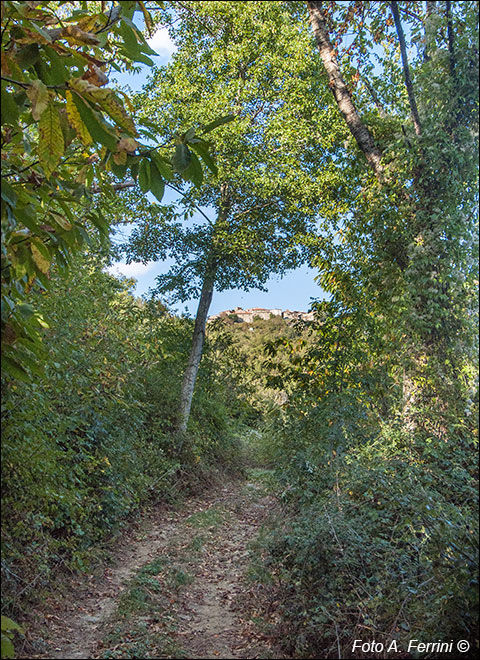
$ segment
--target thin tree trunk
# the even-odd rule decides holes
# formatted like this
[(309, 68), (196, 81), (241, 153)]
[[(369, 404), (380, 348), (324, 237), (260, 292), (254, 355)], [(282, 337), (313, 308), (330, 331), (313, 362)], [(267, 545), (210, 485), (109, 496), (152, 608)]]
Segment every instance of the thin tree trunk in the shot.
[(455, 88), (456, 78), (456, 60), (454, 42), (454, 36), (452, 15), (451, 8), (451, 2), (447, 0), (446, 5), (447, 29), (448, 43), (449, 55), (450, 73), (452, 81)]
[(177, 431), (178, 434), (182, 434), (186, 431), (190, 414), (194, 388), (202, 355), (205, 337), (206, 324), (209, 310), (212, 299), (216, 275), (217, 265), (213, 262), (207, 266), (207, 271), (204, 280), (196, 316), (191, 349), (188, 364), (184, 374), (181, 393), (179, 416)]
[(394, 20), (397, 33), (399, 39), (404, 76), (410, 107), (412, 117), (416, 134), (421, 136), (421, 125), (410, 73), (405, 38), (400, 18), (397, 2), (389, 2)]
[[(208, 314), (213, 294), (218, 266), (218, 262), (214, 255), (214, 244), (208, 259), (196, 317), (189, 360), (184, 374), (181, 393), (179, 414), (176, 432), (181, 438), (178, 447), (179, 451), (183, 444), (184, 437), (188, 424), (195, 385), (203, 350)], [(224, 183), (221, 187), (221, 194), (220, 207), (215, 225), (221, 225), (226, 221), (230, 208), (230, 198), (228, 192), (228, 184)]]
[(346, 84), (342, 77), (333, 46), (331, 44), (321, 1), (307, 1), (310, 21), (320, 54), (328, 76), (330, 85), (336, 101), (349, 129), (378, 179), (383, 180), (383, 167), (381, 163), (382, 155), (367, 127), (361, 119), (352, 99)]
[(362, 76), (361, 78), (367, 90), (370, 94), (378, 110), (380, 117), (385, 118), (387, 117), (386, 111), (379, 98), (374, 88), (370, 83), (366, 77)]

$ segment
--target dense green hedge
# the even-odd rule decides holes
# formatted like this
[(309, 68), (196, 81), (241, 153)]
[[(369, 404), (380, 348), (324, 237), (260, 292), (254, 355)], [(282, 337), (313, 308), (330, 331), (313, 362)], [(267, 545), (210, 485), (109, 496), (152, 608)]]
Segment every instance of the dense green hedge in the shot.
[(416, 454), (415, 440), (400, 431), (383, 434), (363, 447), (350, 451), (332, 466), (312, 462), (297, 462), (298, 480), (294, 481), (290, 470), (289, 485), (301, 483), (303, 495), (285, 493), (289, 515), (272, 533), (268, 541), (271, 567), (279, 579), (285, 620), (290, 624), (290, 650), (302, 657), (316, 657), (327, 650), (327, 657), (337, 657), (337, 641), (345, 654), (351, 652), (354, 639), (399, 640), (399, 648), (406, 649), (410, 638), (434, 640), (466, 639), (473, 643), (478, 621), (478, 546), (477, 492), (472, 477), (474, 469), (473, 460), (466, 466), (464, 452), (455, 448), (446, 449), (451, 469), (444, 471), (439, 461), (434, 461), (426, 468), (421, 453)]
[[(475, 650), (478, 621), (478, 572), (477, 407), (475, 403), (476, 374), (466, 357), (461, 370), (452, 371), (452, 378), (457, 375), (457, 386), (445, 376), (443, 386), (448, 406), (441, 407), (426, 387), (405, 415), (405, 401), (392, 369), (378, 369), (374, 383), (364, 378), (362, 352), (360, 333), (354, 334), (338, 355), (335, 342), (330, 342), (327, 326), (321, 325), (298, 369), (295, 349), (291, 348), (291, 368), (282, 374), (292, 391), (288, 402), (271, 420), (265, 436), (272, 463), (276, 465), (276, 486), (285, 505), (282, 518), (266, 539), (269, 574), (278, 587), (282, 618), (287, 625), (287, 651), (295, 657), (340, 657), (351, 657), (354, 639), (383, 642), (397, 639), (399, 650), (406, 650), (410, 639), (436, 642), (467, 639)], [(342, 366), (334, 371), (331, 364)]]
[(3, 383), (2, 487), (3, 491), (3, 566), (6, 604), (47, 582), (54, 566), (65, 564), (83, 569), (98, 541), (111, 533), (126, 516), (148, 500), (172, 497), (172, 485), (180, 478), (185, 485), (189, 474), (208, 470), (215, 462), (234, 459), (236, 448), (232, 421), (235, 411), (235, 382), (222, 379), (221, 356), (208, 346), (193, 408), (189, 442), (180, 456), (172, 434), (183, 369), (187, 360), (192, 321), (169, 315), (161, 304), (136, 301), (129, 291), (132, 282), (120, 282), (102, 271), (96, 258), (80, 259), (68, 280), (57, 277), (48, 293), (37, 292), (31, 295), (50, 326), (45, 339), (46, 358), (44, 372), (29, 383)]

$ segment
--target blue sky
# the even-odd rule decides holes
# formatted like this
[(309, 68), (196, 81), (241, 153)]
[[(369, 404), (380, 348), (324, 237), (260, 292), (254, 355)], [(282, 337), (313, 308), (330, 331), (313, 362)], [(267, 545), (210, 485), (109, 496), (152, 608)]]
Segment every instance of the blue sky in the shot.
[[(254, 288), (247, 292), (236, 289), (215, 292), (209, 314), (215, 314), (221, 311), (239, 306), (244, 308), (257, 307), (274, 308), (307, 311), (313, 300), (323, 299), (326, 295), (314, 279), (317, 272), (305, 266), (288, 273), (281, 278), (274, 276), (266, 283), (267, 293)], [(108, 269), (109, 273), (135, 278), (137, 282), (133, 292), (137, 295), (147, 294), (149, 289), (155, 285), (155, 279), (157, 275), (167, 272), (172, 261), (152, 262), (147, 264), (118, 262)], [(147, 41), (159, 55), (152, 58), (158, 65), (166, 64), (175, 50), (175, 46), (170, 39), (167, 30), (164, 28), (157, 31), (153, 37)], [(140, 90), (147, 79), (148, 67), (142, 66), (141, 72), (136, 74), (116, 74), (116, 80), (121, 85), (127, 85), (134, 91)], [(197, 301), (191, 300), (173, 307), (180, 313), (185, 312), (192, 316), (196, 313)], [(124, 237), (128, 234), (123, 230)]]

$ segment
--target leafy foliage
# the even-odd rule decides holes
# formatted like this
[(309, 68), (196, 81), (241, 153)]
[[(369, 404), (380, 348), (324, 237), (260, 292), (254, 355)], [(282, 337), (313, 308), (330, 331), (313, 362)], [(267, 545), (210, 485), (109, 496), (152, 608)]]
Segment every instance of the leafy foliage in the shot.
[(190, 321), (171, 316), (161, 304), (138, 301), (128, 292), (132, 281), (121, 282), (99, 270), (98, 258), (76, 259), (74, 272), (67, 278), (53, 275), (48, 295), (39, 292), (31, 299), (48, 321), (50, 329), (44, 341), (50, 358), (44, 373), (30, 383), (13, 383), (4, 391), (2, 461), (4, 519), (3, 558), (5, 606), (15, 606), (19, 592), (24, 593), (19, 602), (48, 583), (56, 570), (64, 565), (84, 570), (98, 543), (119, 526), (120, 522), (146, 502), (170, 498), (177, 481), (186, 487), (195, 472), (196, 481), (216, 463), (234, 459), (235, 440), (229, 419), (225, 389), (209, 359), (209, 349), (200, 379), (202, 387), (193, 407), (192, 441), (190, 453), (179, 457), (171, 435), (180, 374), (187, 357)]
[[(138, 114), (104, 84), (104, 52), (123, 65), (149, 60), (144, 38), (131, 22), (137, 8), (148, 18), (144, 3), (120, 3), (108, 15), (61, 3), (6, 3), (1, 17), (6, 55), (2, 86), (7, 171), (2, 184), (6, 296), (4, 340), (10, 378), (5, 387), (3, 463), (5, 498), (4, 566), (9, 607), (33, 587), (46, 583), (55, 565), (84, 566), (96, 544), (149, 498), (170, 497), (174, 486), (218, 463), (231, 464), (239, 454), (237, 438), (247, 422), (262, 430), (248, 430), (276, 470), (271, 481), (284, 505), (282, 517), (267, 539), (263, 554), (290, 634), (284, 637), (290, 653), (305, 657), (336, 657), (369, 631), (400, 642), (416, 636), (475, 641), (478, 532), (475, 453), (478, 442), (477, 235), (477, 7), (475, 3), (391, 3), (175, 2), (175, 18), (163, 6), (154, 20), (168, 23), (179, 50), (169, 66), (155, 69), (144, 93), (135, 98)], [(318, 319), (308, 327), (286, 325), (276, 318), (241, 327), (234, 319), (209, 325), (188, 438), (181, 453), (172, 433), (193, 322), (171, 316), (162, 303), (135, 301), (128, 288), (100, 271), (102, 260), (75, 256), (93, 226), (105, 231), (112, 221), (137, 221), (125, 250), (129, 260), (175, 259), (176, 267), (158, 282), (157, 293), (185, 300), (204, 289), (263, 286), (272, 271), (281, 272), (305, 260), (319, 268), (318, 281), (331, 298), (316, 305)], [(307, 24), (306, 7), (323, 30), (330, 64), (336, 63), (358, 121), (371, 140), (380, 161), (376, 170), (331, 92), (337, 83), (325, 73)], [(108, 189), (129, 174), (139, 186), (95, 205), (91, 191)], [(44, 372), (35, 371), (41, 329), (46, 331)], [(160, 205), (167, 184), (179, 194), (182, 202)], [(167, 142), (168, 158), (156, 147), (159, 133)]]
[[(136, 98), (144, 116), (155, 122), (166, 135), (175, 136), (177, 126), (191, 126), (193, 118), (204, 125), (203, 132), (212, 131), (208, 142), (192, 135), (189, 145), (177, 144), (174, 161), (185, 177), (196, 183), (197, 187), (182, 195), (175, 205), (138, 209), (138, 200), (127, 200), (127, 216), (135, 220), (136, 226), (124, 249), (129, 260), (156, 260), (168, 255), (176, 261), (167, 275), (158, 278), (158, 293), (181, 301), (199, 295), (208, 271), (214, 271), (215, 289), (262, 287), (272, 272), (282, 273), (308, 259), (308, 250), (296, 239), (314, 228), (315, 214), (322, 210), (328, 217), (336, 212), (334, 188), (339, 184), (339, 172), (331, 166), (325, 174), (330, 186), (316, 180), (327, 153), (335, 151), (334, 140), (339, 125), (325, 104), (327, 91), (304, 55), (312, 50), (306, 24), (292, 23), (288, 7), (272, 2), (235, 4), (196, 2), (177, 7), (179, 20), (172, 22), (171, 34), (179, 48), (169, 65), (155, 69), (143, 93)], [(217, 158), (214, 167), (205, 159), (209, 143)], [(206, 166), (201, 177), (197, 157), (203, 158)], [(211, 118), (226, 112), (231, 114), (211, 123)], [(321, 136), (320, 144), (315, 142), (312, 135)]]
[[(409, 65), (421, 128), (414, 131), (411, 97), (401, 91), (403, 73), (400, 63), (389, 56), (389, 48), (398, 41), (388, 3), (312, 3), (308, 5), (320, 11), (332, 37), (343, 76), (363, 119), (381, 147), (384, 168), (380, 177), (372, 177), (358, 143), (347, 141), (340, 157), (356, 186), (343, 190), (349, 197), (349, 214), (316, 241), (314, 262), (320, 270), (318, 279), (332, 300), (318, 304), (317, 329), (305, 348), (300, 342), (281, 342), (271, 348), (272, 385), (289, 391), (289, 400), (273, 420), (268, 438), (278, 481), (292, 516), (272, 534), (269, 546), (272, 576), (278, 580), (285, 616), (293, 631), (290, 650), (308, 657), (334, 657), (351, 651), (353, 640), (367, 637), (366, 631), (402, 641), (428, 631), (434, 639), (467, 638), (475, 646), (478, 535), (475, 454), (477, 445), (478, 375), (475, 307), (478, 287), (478, 261), (473, 256), (478, 239), (474, 217), (478, 201), (476, 155), (477, 107), (471, 82), (476, 78), (476, 7), (470, 3), (448, 3), (425, 15), (422, 7), (396, 3), (418, 50), (410, 54)], [(383, 79), (372, 74), (374, 43), (378, 65), (386, 74)], [(346, 45), (342, 36), (352, 28), (358, 33), (355, 42)]]
[(14, 658), (14, 648), (12, 639), (15, 632), (23, 632), (23, 629), (18, 624), (8, 617), (1, 615), (1, 657), (7, 659)]
[[(2, 336), (2, 364), (10, 377), (27, 380), (36, 370), (41, 351), (42, 320), (34, 310), (23, 304), (28, 292), (37, 283), (48, 288), (50, 270), (53, 263), (66, 270), (70, 267), (72, 256), (88, 238), (92, 228), (108, 234), (108, 224), (100, 205), (94, 203), (93, 194), (101, 192), (108, 198), (113, 196), (112, 182), (130, 175), (132, 183), (138, 179), (143, 192), (150, 190), (161, 200), (165, 179), (172, 176), (171, 146), (167, 144), (159, 151), (159, 136), (149, 128), (138, 125), (133, 106), (128, 97), (107, 86), (109, 70), (133, 69), (136, 62), (153, 65), (149, 55), (155, 54), (133, 22), (134, 13), (141, 10), (148, 26), (149, 15), (142, 2), (121, 2), (103, 13), (103, 3), (33, 2), (21, 3), (7, 2), (2, 4)], [(203, 168), (197, 159), (195, 177), (185, 176), (197, 183)], [(205, 144), (202, 159), (212, 168), (212, 159)], [(179, 137), (179, 146), (187, 150), (190, 136)]]

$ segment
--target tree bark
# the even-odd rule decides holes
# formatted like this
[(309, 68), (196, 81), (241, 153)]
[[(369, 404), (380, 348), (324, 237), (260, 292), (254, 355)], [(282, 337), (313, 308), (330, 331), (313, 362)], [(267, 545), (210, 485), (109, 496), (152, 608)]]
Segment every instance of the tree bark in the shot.
[(415, 97), (408, 62), (408, 58), (404, 33), (401, 23), (397, 2), (389, 2), (394, 20), (397, 33), (399, 39), (404, 76), (410, 107), (416, 135), (421, 135), (421, 126)]
[(452, 81), (455, 88), (456, 78), (456, 60), (454, 42), (454, 36), (452, 15), (451, 8), (451, 2), (447, 0), (446, 5), (447, 29), (449, 56), (450, 73)]
[(202, 355), (205, 337), (206, 324), (213, 293), (216, 275), (217, 266), (215, 262), (208, 264), (201, 292), (192, 339), (192, 344), (188, 363), (184, 374), (181, 393), (179, 414), (177, 430), (177, 434), (185, 434), (189, 419), (195, 384)]
[[(212, 299), (218, 266), (218, 262), (214, 254), (214, 244), (208, 258), (196, 317), (189, 360), (184, 374), (181, 393), (178, 421), (176, 433), (181, 438), (178, 447), (179, 451), (183, 444), (183, 440), (188, 424), (195, 385), (203, 350), (208, 313)], [(222, 184), (220, 206), (217, 218), (216, 224), (221, 224), (226, 221), (230, 208), (230, 201), (227, 184)]]
[(383, 180), (383, 167), (381, 163), (382, 155), (367, 127), (361, 119), (352, 99), (346, 84), (342, 77), (333, 46), (330, 40), (321, 1), (307, 1), (310, 21), (320, 54), (328, 76), (330, 85), (336, 101), (349, 129), (378, 179)]

